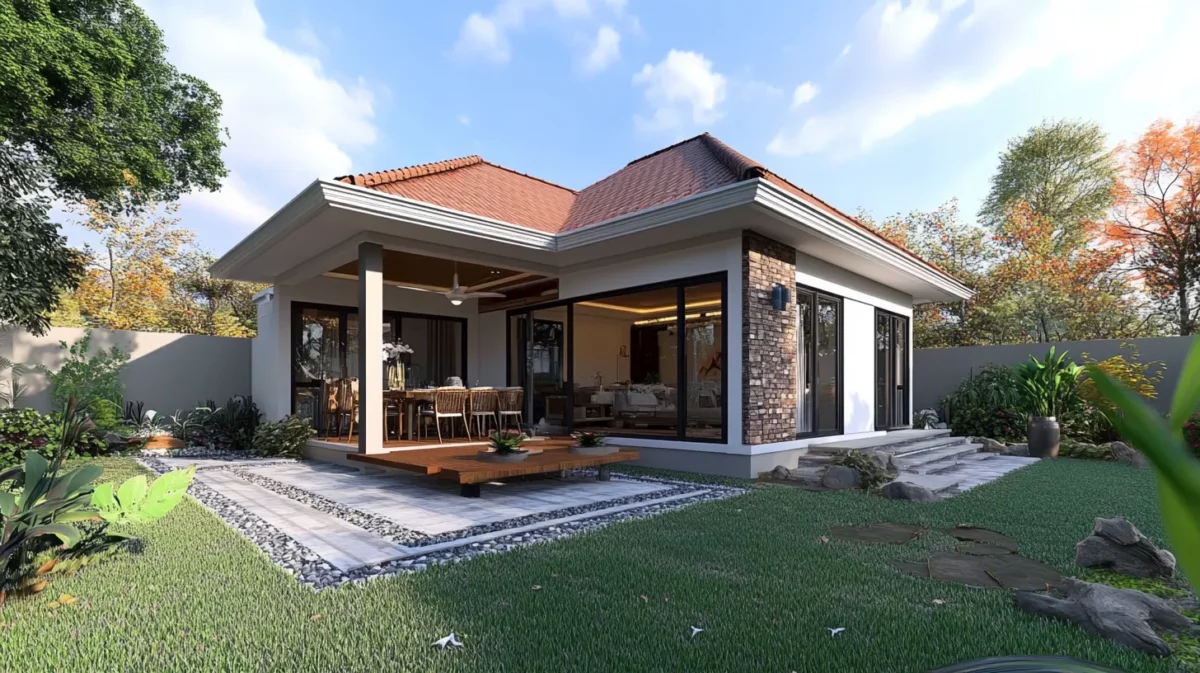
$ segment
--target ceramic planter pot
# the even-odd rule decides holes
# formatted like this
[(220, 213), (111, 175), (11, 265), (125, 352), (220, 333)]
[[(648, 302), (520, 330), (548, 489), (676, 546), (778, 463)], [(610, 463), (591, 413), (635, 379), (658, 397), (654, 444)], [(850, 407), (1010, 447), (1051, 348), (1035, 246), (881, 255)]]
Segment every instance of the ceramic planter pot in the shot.
[(523, 462), (528, 456), (530, 452), (524, 451), (517, 453), (497, 453), (493, 451), (479, 451), (477, 454), (478, 459), (484, 461), (502, 463), (512, 463)]
[(1057, 457), (1059, 451), (1061, 436), (1060, 425), (1055, 417), (1035, 417), (1030, 418), (1027, 428), (1027, 435), (1030, 457), (1049, 458)]
[(174, 449), (183, 448), (187, 445), (183, 441), (167, 435), (160, 435), (151, 437), (146, 440), (145, 448), (153, 450), (164, 449)]
[(576, 455), (591, 456), (598, 456), (609, 455), (615, 453), (619, 450), (618, 447), (610, 446), (596, 446), (592, 447), (574, 446), (569, 448), (569, 452)]

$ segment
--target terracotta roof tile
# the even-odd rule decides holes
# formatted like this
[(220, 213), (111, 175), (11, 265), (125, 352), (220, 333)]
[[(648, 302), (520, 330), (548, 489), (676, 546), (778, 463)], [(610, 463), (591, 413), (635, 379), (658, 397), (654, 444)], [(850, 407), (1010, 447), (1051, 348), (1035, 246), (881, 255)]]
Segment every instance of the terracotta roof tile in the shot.
[[(470, 156), (392, 170), (338, 177), (339, 181), (551, 233), (568, 231), (672, 202), (746, 180), (762, 178), (839, 219), (879, 237), (884, 238), (846, 214), (752, 160), (706, 132), (635, 160), (621, 169), (578, 192), (574, 190)], [(938, 268), (902, 247), (897, 247), (933, 269)]]

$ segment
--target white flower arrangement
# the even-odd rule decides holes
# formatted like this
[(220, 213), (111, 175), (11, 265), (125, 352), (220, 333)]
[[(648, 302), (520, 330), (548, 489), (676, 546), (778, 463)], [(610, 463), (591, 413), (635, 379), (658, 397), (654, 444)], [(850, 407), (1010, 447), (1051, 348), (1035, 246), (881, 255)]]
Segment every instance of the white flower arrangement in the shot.
[(411, 354), (414, 352), (412, 348), (401, 341), (396, 341), (392, 343), (384, 343), (382, 347), (382, 360), (386, 362), (393, 362), (398, 360), (402, 354)]

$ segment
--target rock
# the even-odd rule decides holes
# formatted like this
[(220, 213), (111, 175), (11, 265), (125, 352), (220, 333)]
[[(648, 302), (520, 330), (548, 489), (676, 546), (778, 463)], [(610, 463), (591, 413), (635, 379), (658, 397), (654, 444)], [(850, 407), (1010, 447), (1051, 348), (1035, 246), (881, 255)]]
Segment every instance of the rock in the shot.
[(1122, 516), (1109, 519), (1095, 518), (1093, 534), (1076, 544), (1075, 551), (1075, 563), (1082, 567), (1102, 567), (1118, 573), (1138, 577), (1174, 577), (1176, 560), (1170, 552), (1160, 549)]
[(985, 437), (974, 437), (973, 441), (981, 445), (981, 450), (986, 452), (997, 453), (1004, 453), (1007, 448), (1005, 444), (993, 439)]
[(1011, 444), (1006, 446), (1002, 453), (1003, 455), (1022, 456), (1027, 457), (1030, 455), (1029, 451), (1029, 447), (1027, 443), (1019, 443), (1017, 444)]
[(924, 503), (937, 501), (939, 498), (933, 491), (925, 487), (901, 481), (893, 481), (883, 486), (880, 492), (882, 496), (889, 499), (902, 500)]
[(933, 425), (933, 429), (947, 429), (948, 427), (947, 423), (943, 422), (938, 422)]
[(1018, 608), (1030, 613), (1076, 623), (1085, 630), (1146, 653), (1164, 657), (1171, 655), (1171, 648), (1155, 631), (1171, 631), (1183, 634), (1200, 634), (1200, 629), (1188, 618), (1175, 611), (1162, 599), (1132, 589), (1120, 589), (1064, 577), (1056, 586), (1066, 597), (1029, 592), (1016, 592), (1016, 601)]
[(878, 450), (864, 450), (863, 453), (872, 459), (873, 462), (885, 471), (895, 474), (899, 474), (899, 469), (894, 462), (892, 454)]
[(1150, 466), (1148, 461), (1142, 453), (1122, 442), (1118, 441), (1114, 441), (1109, 444), (1109, 448), (1113, 455), (1115, 461), (1124, 463), (1140, 469), (1145, 469)]
[(824, 487), (833, 490), (841, 490), (860, 487), (861, 482), (860, 474), (852, 468), (842, 465), (832, 465), (826, 470), (821, 482)]
[(780, 465), (773, 469), (769, 474), (772, 479), (779, 480), (793, 481), (815, 486), (822, 484), (823, 471), (822, 468), (804, 467), (799, 467), (790, 469)]
[(779, 480), (789, 480), (791, 470), (783, 465), (777, 465), (770, 473), (771, 478)]
[(109, 432), (104, 435), (104, 440), (110, 448), (114, 447), (123, 446), (127, 444), (129, 440), (117, 433), (113, 432)]

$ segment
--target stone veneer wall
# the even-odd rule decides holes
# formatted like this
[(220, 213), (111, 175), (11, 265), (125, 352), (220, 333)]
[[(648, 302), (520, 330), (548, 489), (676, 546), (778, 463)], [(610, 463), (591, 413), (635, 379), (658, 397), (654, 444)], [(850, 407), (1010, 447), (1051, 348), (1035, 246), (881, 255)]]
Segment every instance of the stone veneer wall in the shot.
[[(797, 311), (795, 302), (796, 266), (796, 251), (791, 247), (753, 232), (745, 231), (742, 244), (743, 314), (743, 443), (748, 444), (763, 444), (787, 441), (795, 438), (797, 389), (795, 365), (797, 349)], [(775, 310), (771, 302), (771, 291), (777, 283), (789, 289), (790, 300), (784, 312)]]

